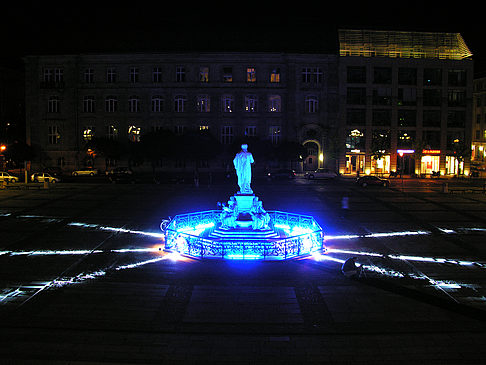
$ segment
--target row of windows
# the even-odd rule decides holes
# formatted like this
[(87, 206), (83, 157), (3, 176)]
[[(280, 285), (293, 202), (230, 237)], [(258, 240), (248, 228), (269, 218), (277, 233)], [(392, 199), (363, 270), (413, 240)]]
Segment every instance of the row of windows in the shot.
[[(354, 129), (352, 130), (348, 130), (346, 136), (346, 149), (351, 150), (366, 150), (366, 132), (362, 129)], [(391, 147), (391, 131), (386, 129), (382, 130), (375, 130), (371, 131), (371, 144), (373, 150), (384, 150), (389, 151)], [(413, 130), (398, 130), (396, 134), (396, 140), (397, 148), (414, 148), (417, 141), (417, 133)], [(427, 147), (427, 149), (441, 149), (441, 141), (442, 135), (440, 131), (422, 131), (421, 141), (423, 145)], [(464, 133), (457, 131), (451, 131), (446, 133), (446, 143), (447, 149), (453, 149), (454, 145), (464, 140)]]
[[(422, 90), (422, 97), (418, 96), (416, 88), (399, 88), (395, 97), (392, 88), (375, 88), (372, 92), (369, 98), (373, 105), (384, 105), (391, 106), (395, 105), (402, 106), (413, 106), (417, 105), (420, 99), (423, 106), (441, 106), (443, 94), (442, 89), (426, 89)], [(346, 103), (349, 105), (366, 105), (368, 101), (367, 89), (358, 87), (348, 87)], [(449, 89), (447, 92), (447, 105), (451, 107), (466, 107), (466, 90)]]
[[(220, 139), (221, 143), (226, 144), (232, 143), (235, 136), (233, 126), (227, 125), (220, 128)], [(53, 145), (61, 143), (61, 131), (59, 127), (55, 125), (48, 126), (48, 144)], [(127, 136), (129, 141), (134, 142), (139, 142), (142, 134), (142, 130), (140, 126), (132, 125), (127, 128)], [(270, 126), (268, 129), (268, 139), (274, 144), (278, 144), (281, 139), (281, 130), (280, 126)], [(119, 138), (119, 128), (115, 125), (111, 124), (106, 127), (104, 136), (115, 140)], [(86, 126), (83, 131), (83, 138), (86, 142), (91, 140), (96, 136), (95, 127), (91, 126)], [(257, 126), (249, 125), (244, 127), (244, 135), (250, 137), (254, 137), (258, 136), (257, 131)], [(179, 135), (181, 135), (186, 131), (186, 126), (180, 125), (176, 125), (174, 128), (174, 132)], [(209, 130), (209, 125), (200, 125), (199, 130)], [(152, 127), (152, 132), (160, 128), (157, 127)]]
[[(391, 84), (395, 76), (399, 85), (418, 85), (418, 73), (416, 68), (398, 68), (398, 72), (394, 75), (391, 67), (373, 67), (372, 74), (372, 83), (377, 84)], [(449, 86), (466, 86), (467, 82), (466, 75), (467, 75), (466, 70), (456, 69), (447, 70), (447, 76), (443, 76), (443, 69), (439, 68), (423, 68), (422, 83), (423, 86), (436, 86), (443, 85), (445, 78)], [(367, 71), (365, 66), (347, 66), (347, 83), (367, 83)]]
[[(192, 109), (197, 112), (206, 113), (211, 112), (211, 98), (207, 95), (198, 95)], [(268, 95), (266, 101), (266, 106), (265, 111), (270, 112), (282, 112), (282, 101), (280, 95)], [(244, 100), (243, 111), (250, 113), (258, 112), (259, 108), (259, 98), (255, 95), (245, 95)], [(185, 112), (189, 111), (188, 101), (186, 95), (176, 95), (173, 99), (173, 112)], [(221, 111), (225, 113), (231, 113), (236, 111), (235, 106), (235, 98), (231, 95), (223, 95), (220, 100)], [(304, 111), (307, 113), (316, 113), (319, 109), (319, 99), (315, 96), (306, 96), (304, 102)], [(150, 112), (163, 112), (166, 108), (164, 102), (165, 99), (161, 96), (157, 95), (151, 98), (150, 107)], [(107, 96), (104, 101), (104, 112), (117, 112), (119, 108), (119, 99), (115, 96)], [(47, 113), (59, 113), (61, 110), (61, 99), (57, 96), (50, 96), (47, 102)], [(142, 100), (137, 96), (129, 96), (128, 101), (128, 111), (132, 113), (142, 112)], [(83, 99), (83, 113), (94, 113), (96, 110), (96, 100), (94, 96), (85, 96)]]
[[(235, 80), (234, 75), (243, 80), (249, 83), (256, 83), (259, 75), (265, 73), (266, 75), (261, 77), (267, 82), (276, 83), (281, 83), (281, 71), (280, 67), (276, 67), (272, 68), (268, 71), (257, 71), (256, 67), (246, 67), (246, 69), (236, 69), (231, 66), (226, 66), (218, 69), (218, 75), (214, 77), (208, 66), (200, 66), (197, 79), (191, 78), (191, 71), (185, 66), (176, 66), (172, 71), (172, 76), (168, 76), (166, 72), (163, 71), (162, 67), (154, 66), (150, 72), (150, 81), (154, 83), (162, 83), (166, 77), (168, 81), (182, 82), (191, 81), (197, 81), (201, 83), (207, 83), (214, 80), (226, 83), (231, 83)], [(301, 70), (301, 79), (303, 83), (310, 83), (321, 84), (323, 73), (321, 67), (303, 67)], [(64, 82), (64, 72), (63, 68), (45, 68), (43, 74), (43, 81), (46, 83), (60, 83)], [(142, 81), (144, 74), (139, 67), (129, 67), (127, 77), (127, 81), (131, 83), (137, 83)], [(119, 70), (115, 67), (107, 67), (102, 78), (107, 83), (114, 83), (119, 82)], [(93, 68), (86, 68), (83, 73), (83, 81), (89, 84), (94, 83), (98, 76)]]
[[(371, 124), (374, 126), (391, 126), (393, 119), (393, 115), (391, 109), (374, 109), (371, 113)], [(416, 127), (417, 123), (417, 110), (398, 110), (396, 119), (396, 125), (404, 127)], [(422, 113), (422, 127), (434, 127), (441, 128), (442, 114), (441, 110), (424, 110)], [(447, 115), (447, 127), (452, 128), (464, 128), (466, 121), (466, 115), (465, 111), (448, 110)], [(348, 109), (346, 113), (346, 123), (349, 125), (366, 125), (366, 119), (367, 111), (364, 109)]]

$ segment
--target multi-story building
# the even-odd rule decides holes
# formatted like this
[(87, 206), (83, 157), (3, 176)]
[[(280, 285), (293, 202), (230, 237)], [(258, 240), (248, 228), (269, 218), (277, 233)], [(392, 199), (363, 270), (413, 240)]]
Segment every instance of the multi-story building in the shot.
[[(98, 55), (26, 56), (27, 140), (38, 152), (40, 164), (74, 168), (82, 164), (86, 156), (86, 142), (95, 137), (105, 137), (125, 143), (136, 143), (145, 132), (166, 128), (180, 134), (191, 129), (208, 129), (226, 146), (240, 136), (257, 137), (275, 145), (284, 140), (299, 141), (308, 147), (310, 153), (305, 162), (311, 169), (323, 165), (323, 153), (332, 129), (337, 125), (337, 64), (335, 55), (308, 55), (265, 53), (206, 53), (202, 54), (132, 54)], [(224, 162), (212, 164), (212, 169), (224, 166)], [(99, 167), (104, 167), (105, 161), (98, 161)]]
[[(106, 137), (124, 144), (137, 143), (143, 134), (157, 129), (169, 129), (180, 135), (189, 130), (208, 129), (227, 147), (241, 137), (257, 137), (274, 145), (286, 140), (297, 142), (307, 147), (299, 168), (310, 170), (320, 167), (330, 167), (345, 175), (389, 173), (398, 170), (406, 174), (428, 175), (434, 173), (445, 175), (468, 173), (471, 141), (473, 63), (470, 52), (460, 34), (350, 30), (339, 30), (339, 54), (239, 53), (189, 53), (41, 56), (26, 56), (26, 99), (27, 141), (37, 150), (38, 164), (74, 168), (86, 162), (87, 144), (93, 137)], [(218, 161), (211, 162), (210, 169), (221, 168), (231, 162), (232, 156), (222, 154)], [(97, 167), (103, 168), (116, 162), (96, 159)], [(167, 168), (191, 167), (176, 161)]]
[(483, 169), (486, 167), (486, 78), (479, 78), (474, 80), (473, 93), (474, 97), (473, 106), (472, 133), (472, 148), (471, 163), (478, 168)]
[(469, 173), (468, 156), (471, 143), (472, 93), (473, 65), (470, 52), (460, 34), (353, 30), (340, 30), (339, 35), (339, 86), (342, 133), (340, 139), (346, 146), (338, 165), (342, 174), (367, 173), (386, 173), (399, 170), (406, 174), (431, 174), (436, 171), (443, 175)]

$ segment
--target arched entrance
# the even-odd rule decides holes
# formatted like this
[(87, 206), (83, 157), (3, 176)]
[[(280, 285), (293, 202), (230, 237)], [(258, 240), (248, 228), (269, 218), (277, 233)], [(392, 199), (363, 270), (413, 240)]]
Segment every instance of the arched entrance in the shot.
[(320, 167), (319, 166), (319, 155), (321, 150), (320, 145), (316, 140), (308, 140), (303, 142), (303, 146), (305, 147), (307, 151), (307, 155), (304, 159), (303, 167), (304, 171), (311, 171), (315, 170)]

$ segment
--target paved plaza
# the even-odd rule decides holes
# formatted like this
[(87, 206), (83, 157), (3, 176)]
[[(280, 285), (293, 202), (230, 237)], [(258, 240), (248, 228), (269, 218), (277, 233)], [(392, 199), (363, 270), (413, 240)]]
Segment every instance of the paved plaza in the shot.
[[(465, 192), (464, 184), (447, 182), (456, 192), (443, 193), (443, 181), (417, 182), (397, 180), (390, 187), (357, 187), (352, 180), (309, 181), (299, 178), (292, 181), (254, 181), (252, 188), (267, 210), (279, 210), (314, 216), (325, 232), (327, 251), (315, 256), (286, 261), (197, 260), (165, 252), (159, 226), (162, 220), (177, 214), (217, 208), (217, 202), (225, 202), (236, 190), (235, 182), (216, 181), (210, 185), (202, 180), (198, 188), (190, 184), (142, 184), (62, 183), (50, 189), (28, 190), (0, 190), (0, 354), (3, 364), (320, 364), (485, 364), (486, 318), (486, 194), (480, 192), (482, 180)], [(349, 278), (341, 273), (342, 262), (354, 256), (362, 269), (361, 277)], [(343, 209), (343, 197), (349, 200), (349, 209)]]

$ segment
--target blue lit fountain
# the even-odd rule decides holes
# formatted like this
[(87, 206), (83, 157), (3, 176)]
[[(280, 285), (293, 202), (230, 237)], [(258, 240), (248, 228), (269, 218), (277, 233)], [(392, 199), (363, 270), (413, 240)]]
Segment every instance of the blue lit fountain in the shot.
[(309, 255), (323, 249), (323, 231), (313, 217), (279, 211), (265, 211), (262, 203), (250, 188), (251, 176), (251, 164), (254, 160), (245, 143), (233, 161), (237, 174), (240, 191), (230, 198), (227, 204), (222, 204), (222, 209), (205, 211), (177, 215), (166, 225), (161, 223), (161, 228), (165, 234), (165, 250), (177, 252), (181, 254), (196, 258), (250, 259), (277, 260), (287, 259)]

